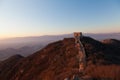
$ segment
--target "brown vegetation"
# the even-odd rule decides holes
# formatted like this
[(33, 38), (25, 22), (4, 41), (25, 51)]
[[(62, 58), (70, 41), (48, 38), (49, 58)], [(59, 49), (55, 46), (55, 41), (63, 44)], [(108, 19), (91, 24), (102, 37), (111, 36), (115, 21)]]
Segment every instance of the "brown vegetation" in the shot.
[[(10, 67), (10, 69), (5, 72), (6, 76), (5, 76), (0, 77), (0, 80), (64, 80), (64, 78), (69, 77), (73, 76), (72, 75), (77, 73), (78, 65), (77, 59), (76, 57), (78, 53), (77, 49), (75, 47), (74, 39), (72, 38), (66, 38), (66, 39), (52, 43), (47, 46), (41, 50), (27, 57), (22, 59), (15, 64)], [(107, 78), (107, 80), (111, 80), (109, 79), (116, 80), (120, 80), (120, 77), (118, 76), (120, 73), (120, 65), (119, 67), (120, 61), (120, 51), (118, 47), (119, 46), (112, 47), (109, 45), (100, 42), (88, 37), (83, 37), (82, 44), (83, 42), (87, 56), (87, 67), (85, 71), (85, 75), (82, 76), (88, 76), (93, 79), (94, 78), (95, 80), (99, 80), (103, 78)], [(1, 73), (0, 75), (1, 76)]]
[(120, 80), (120, 75), (119, 77), (120, 71), (120, 66), (118, 65), (89, 65), (91, 66), (87, 67), (86, 72), (86, 74), (90, 76), (94, 79), (99, 80), (105, 79), (106, 80)]

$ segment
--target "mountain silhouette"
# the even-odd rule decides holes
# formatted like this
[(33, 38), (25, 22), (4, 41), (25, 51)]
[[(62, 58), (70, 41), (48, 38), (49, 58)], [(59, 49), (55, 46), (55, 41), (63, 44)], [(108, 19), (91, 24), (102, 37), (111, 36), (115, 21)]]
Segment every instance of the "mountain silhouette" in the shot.
[[(64, 39), (47, 45), (46, 47), (39, 51), (27, 57), (23, 58), (19, 60), (8, 70), (7, 67), (4, 67), (3, 71), (6, 70), (6, 72), (4, 72), (1, 74), (0, 75), (0, 80), (63, 80), (67, 77), (70, 77), (75, 74), (78, 74), (78, 69), (79, 65), (76, 57), (78, 53), (78, 51), (75, 46), (75, 42), (74, 38), (64, 38)], [(94, 80), (102, 80), (104, 77), (104, 79), (113, 80), (120, 80), (120, 77), (118, 76), (120, 73), (120, 47), (118, 46), (113, 46), (113, 43), (117, 43), (115, 45), (119, 44), (119, 40), (114, 40), (114, 42), (110, 43), (112, 42), (101, 41), (101, 42), (89, 37), (86, 37), (84, 36), (81, 41), (83, 44), (87, 56), (86, 60), (87, 62), (87, 66), (84, 72), (84, 75), (78, 77), (90, 78)], [(7, 62), (5, 65), (10, 62)], [(4, 61), (0, 62), (0, 63), (4, 63), (2, 62)], [(1, 70), (1, 66), (0, 64), (0, 68)], [(8, 60), (11, 61), (11, 60), (12, 59)]]

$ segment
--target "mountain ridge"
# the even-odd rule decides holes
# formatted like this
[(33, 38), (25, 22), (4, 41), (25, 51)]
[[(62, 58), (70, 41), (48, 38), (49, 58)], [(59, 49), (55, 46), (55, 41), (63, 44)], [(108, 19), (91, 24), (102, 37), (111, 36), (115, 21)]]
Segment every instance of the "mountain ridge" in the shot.
[[(65, 38), (65, 39), (57, 41), (47, 45), (46, 47), (39, 51), (27, 57), (22, 59), (15, 64), (9, 71), (6, 77), (6, 79), (4, 79), (4, 77), (3, 75), (0, 79), (2, 80), (41, 80), (63, 80), (67, 77), (72, 77), (72, 75), (77, 74), (78, 74), (78, 65), (79, 65), (77, 61), (76, 56), (78, 53), (77, 49), (75, 47), (75, 42), (74, 38)], [(106, 44), (89, 37), (85, 37), (85, 35), (82, 40), (87, 56), (87, 66), (83, 76), (89, 76), (89, 78), (99, 80), (106, 77), (111, 79), (114, 80), (114, 78), (118, 78), (115, 80), (119, 80), (120, 79), (118, 75), (120, 71), (120, 57), (118, 57), (120, 52), (119, 48), (113, 46), (111, 50), (111, 46), (106, 45)], [(113, 70), (111, 71), (112, 73), (110, 74), (106, 74), (109, 70)], [(103, 71), (104, 71), (104, 75), (102, 74), (101, 74), (100, 70)], [(95, 71), (98, 70), (100, 74), (99, 74)], [(111, 75), (115, 73), (117, 75)], [(78, 77), (83, 77), (81, 76), (80, 76)], [(104, 69), (105, 67), (105, 71)], [(113, 68), (115, 69), (112, 69)]]

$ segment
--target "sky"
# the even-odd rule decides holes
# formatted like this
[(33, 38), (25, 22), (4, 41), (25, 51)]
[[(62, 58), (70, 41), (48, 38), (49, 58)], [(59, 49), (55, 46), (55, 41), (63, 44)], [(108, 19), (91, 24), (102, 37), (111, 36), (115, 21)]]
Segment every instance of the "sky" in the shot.
[(79, 31), (86, 33), (115, 33), (120, 32), (120, 0), (0, 0), (0, 39), (2, 38), (15, 37), (32, 36), (51, 35), (66, 34), (74, 32)]

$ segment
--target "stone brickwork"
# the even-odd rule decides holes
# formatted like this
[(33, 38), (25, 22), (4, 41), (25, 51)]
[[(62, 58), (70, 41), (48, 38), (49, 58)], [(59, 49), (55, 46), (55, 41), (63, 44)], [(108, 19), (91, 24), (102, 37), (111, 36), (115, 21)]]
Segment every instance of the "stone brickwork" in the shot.
[(77, 56), (79, 64), (79, 72), (83, 72), (85, 68), (86, 64), (86, 56), (85, 51), (83, 45), (81, 41), (82, 37), (83, 37), (81, 32), (76, 32), (74, 33), (75, 41), (75, 46), (78, 50), (78, 55)]
[(77, 61), (79, 65), (78, 67), (80, 67), (78, 69), (80, 74), (74, 74), (72, 78), (68, 77), (63, 80), (85, 80), (81, 78), (80, 77), (79, 75), (83, 74), (84, 70), (86, 66), (86, 56), (85, 52), (84, 47), (81, 41), (83, 37), (82, 33), (80, 32), (76, 32), (74, 33), (75, 41), (75, 47), (76, 47), (78, 51), (77, 60), (79, 61)]

